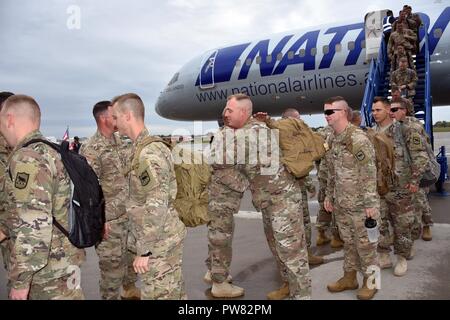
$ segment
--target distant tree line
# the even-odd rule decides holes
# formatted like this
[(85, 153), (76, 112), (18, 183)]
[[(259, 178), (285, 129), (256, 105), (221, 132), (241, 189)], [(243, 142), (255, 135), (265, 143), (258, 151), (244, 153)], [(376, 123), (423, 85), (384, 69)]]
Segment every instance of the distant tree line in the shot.
[(435, 123), (434, 126), (435, 127), (450, 127), (450, 121), (439, 121)]

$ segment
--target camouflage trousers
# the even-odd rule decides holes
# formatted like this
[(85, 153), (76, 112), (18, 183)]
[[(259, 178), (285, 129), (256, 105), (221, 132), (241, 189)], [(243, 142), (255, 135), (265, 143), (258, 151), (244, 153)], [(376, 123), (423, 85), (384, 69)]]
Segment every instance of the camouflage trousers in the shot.
[[(0, 245), (1, 252), (2, 254), (3, 264), (6, 272), (8, 272), (9, 268), (10, 258), (10, 246), (11, 244), (9, 240), (4, 240)], [(9, 279), (8, 278), (7, 285), (7, 292), (9, 293), (11, 286)]]
[(128, 222), (127, 218), (121, 218), (109, 222), (111, 229), (108, 238), (103, 240), (96, 248), (96, 251), (99, 258), (100, 276), (99, 286), (102, 299), (107, 300), (115, 300), (119, 299), (122, 285), (125, 284), (125, 276), (127, 273), (127, 266), (131, 267), (132, 274), (129, 277), (133, 278), (134, 282), (137, 280), (137, 276), (132, 267), (132, 264), (134, 257), (127, 249), (127, 241), (129, 233)]
[(182, 268), (183, 249), (184, 245), (183, 240), (174, 247), (166, 252), (162, 255), (155, 257), (150, 256), (149, 263), (149, 271), (141, 275), (142, 284), (141, 293), (141, 300), (186, 300), (187, 296), (185, 290), (185, 286)]
[(243, 193), (233, 190), (216, 180), (212, 179), (208, 187), (209, 202), (208, 205), (208, 212), (210, 219), (207, 225), (208, 231), (208, 257), (205, 262), (209, 270), (211, 270), (211, 277), (214, 282), (221, 283), (225, 281), (229, 275), (232, 258), (232, 241), (234, 229), (234, 214), (238, 213)]
[(412, 235), (412, 239), (415, 240), (419, 239), (422, 231), (422, 226), (433, 226), (432, 212), (427, 196), (427, 188), (420, 188), (418, 192), (414, 195), (414, 199), (415, 215), (413, 229), (411, 233)]
[(311, 239), (312, 235), (311, 224), (311, 220), (309, 211), (307, 190), (305, 186), (301, 187), (302, 200), (301, 204), (300, 209), (302, 213), (304, 226), (305, 236), (308, 249), (309, 248), (311, 247)]
[(389, 248), (391, 244), (391, 233), (389, 227), (390, 226), (389, 209), (386, 201), (384, 197), (385, 196), (380, 196), (380, 216), (381, 224), (380, 222), (379, 228), (380, 236), (378, 244), (378, 252), (385, 252), (387, 251), (383, 248)]
[(56, 279), (49, 279), (46, 283), (38, 284), (32, 283), (29, 294), (29, 299), (32, 300), (84, 300), (85, 298), (82, 290), (80, 286), (73, 288), (71, 284), (71, 275), (69, 275)]
[[(413, 243), (411, 232), (413, 226), (415, 214), (413, 204), (413, 195), (408, 190), (397, 188), (392, 190), (384, 196), (386, 202), (387, 208), (386, 220), (390, 222), (394, 232), (394, 253), (403, 257), (408, 258), (410, 254)], [(378, 252), (389, 252), (391, 251), (390, 247), (385, 239), (389, 239), (389, 228), (383, 230), (383, 239), (378, 248)]]
[(250, 186), (252, 192), (253, 202), (256, 208), (262, 211), (264, 229), (270, 250), (271, 250), (277, 262), (283, 282), (289, 283), (290, 295), (289, 299), (308, 299), (311, 295), (311, 279), (309, 271), (307, 248), (302, 213), (301, 215), (298, 208), (302, 205), (300, 195), (300, 188), (293, 182), (290, 187), (291, 191), (273, 194), (271, 194), (263, 188)]
[[(371, 266), (378, 266), (377, 246), (377, 242), (373, 243), (369, 242), (367, 231), (364, 224), (366, 217), (365, 208), (355, 208), (347, 209), (341, 208), (335, 202), (334, 206), (334, 210), (340, 236), (344, 243), (344, 263), (343, 268), (345, 272), (355, 271), (359, 271), (363, 274), (369, 274), (368, 268)], [(375, 218), (378, 224), (380, 223), (379, 213)]]
[[(123, 287), (129, 287), (135, 285), (138, 280), (138, 276), (136, 272), (134, 270), (133, 264), (135, 256), (136, 248), (135, 242), (136, 243), (133, 233), (129, 231), (127, 241), (127, 246), (128, 250), (126, 252), (126, 269), (124, 278), (122, 283)], [(128, 226), (128, 227), (130, 231), (130, 221), (129, 219)]]
[(318, 196), (319, 210), (317, 215), (316, 226), (317, 230), (325, 232), (330, 231), (333, 235), (337, 237), (339, 234), (335, 221), (334, 217), (334, 213), (330, 213), (325, 210), (324, 205), (325, 193), (324, 189), (320, 188), (319, 191)]

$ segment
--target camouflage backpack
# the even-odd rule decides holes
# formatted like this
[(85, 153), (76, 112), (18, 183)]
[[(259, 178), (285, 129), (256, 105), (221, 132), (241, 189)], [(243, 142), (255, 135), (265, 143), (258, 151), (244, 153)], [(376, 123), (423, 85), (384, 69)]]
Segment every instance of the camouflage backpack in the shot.
[[(388, 193), (392, 188), (396, 180), (395, 169), (395, 165), (394, 146), (392, 140), (383, 133), (380, 133), (370, 128), (364, 128), (363, 130), (373, 145), (375, 150), (377, 174), (377, 188), (378, 194), (382, 196)], [(345, 143), (347, 149), (352, 153), (353, 148), (351, 139), (350, 138), (354, 131), (359, 128), (353, 126), (350, 129), (349, 137)]]
[(322, 158), (326, 151), (324, 144), (325, 142), (323, 138), (318, 134), (312, 131), (306, 123), (299, 119), (287, 118), (275, 121), (271, 120), (265, 121), (270, 129), (279, 129), (279, 144), (282, 151), (282, 161), (285, 165), (287, 170), (297, 178), (301, 178), (307, 176), (310, 171), (314, 168), (314, 162)]

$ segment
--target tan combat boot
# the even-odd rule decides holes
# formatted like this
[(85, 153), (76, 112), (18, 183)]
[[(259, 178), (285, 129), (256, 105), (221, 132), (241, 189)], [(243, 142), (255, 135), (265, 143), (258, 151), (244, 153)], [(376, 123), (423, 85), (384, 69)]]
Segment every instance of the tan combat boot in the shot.
[(333, 235), (333, 238), (332, 238), (330, 246), (333, 248), (339, 249), (337, 248), (343, 248), (344, 244), (345, 243), (341, 240), (339, 236), (337, 236)]
[(368, 277), (364, 277), (363, 282), (363, 286), (358, 290), (357, 294), (357, 298), (363, 300), (369, 300), (373, 298), (377, 291), (377, 289), (369, 289), (367, 285), (367, 283)]
[(289, 290), (289, 284), (286, 282), (284, 282), (282, 286), (278, 289), (270, 292), (267, 294), (267, 298), (270, 300), (281, 300), (289, 296), (290, 291)]
[(423, 228), (422, 235), (422, 239), (425, 241), (431, 241), (432, 239), (431, 229), (430, 226), (424, 226)]
[(323, 257), (321, 256), (317, 256), (313, 254), (311, 249), (309, 247), (308, 249), (308, 259), (309, 265), (319, 265), (323, 263), (324, 261)]
[(381, 269), (385, 269), (390, 268), (393, 266), (392, 262), (390, 258), (390, 254), (388, 253), (382, 252), (380, 253), (379, 254), (379, 264)]
[(414, 242), (411, 248), (410, 253), (410, 254), (407, 258), (407, 260), (412, 260), (414, 258), (415, 254)]
[(397, 255), (397, 262), (394, 269), (394, 275), (397, 276), (403, 276), (406, 274), (407, 270), (407, 262), (405, 258), (403, 256)]
[(316, 240), (316, 244), (317, 246), (321, 246), (326, 244), (330, 242), (331, 240), (331, 239), (327, 237), (324, 230), (318, 230), (318, 234)]
[(122, 301), (123, 300), (140, 300), (141, 298), (141, 293), (140, 289), (135, 286), (135, 284), (130, 284), (132, 285), (124, 285), (123, 288), (121, 296)]
[(225, 282), (221, 283), (213, 282), (212, 288), (211, 291), (212, 296), (218, 298), (231, 298), (238, 297), (244, 295), (244, 289), (240, 287), (231, 284), (225, 281)]
[(353, 290), (358, 289), (359, 286), (356, 275), (358, 273), (355, 271), (352, 271), (348, 272), (344, 272), (344, 276), (341, 278), (336, 282), (328, 284), (327, 287), (328, 290), (333, 293), (337, 292), (341, 292), (347, 290)]
[[(206, 284), (211, 284), (213, 283), (211, 275), (211, 271), (209, 269), (204, 276), (203, 278), (204, 282), (208, 283)], [(231, 283), (232, 281), (232, 276), (230, 275), (228, 275), (226, 281), (226, 282)]]

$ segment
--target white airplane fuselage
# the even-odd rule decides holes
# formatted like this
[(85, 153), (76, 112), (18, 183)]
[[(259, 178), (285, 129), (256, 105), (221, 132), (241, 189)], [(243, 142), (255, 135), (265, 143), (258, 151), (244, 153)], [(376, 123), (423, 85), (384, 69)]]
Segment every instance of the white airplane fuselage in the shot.
[[(339, 95), (344, 97), (353, 108), (360, 109), (369, 68), (366, 58), (364, 22), (346, 24), (328, 25), (274, 35), (260, 40), (214, 49), (191, 60), (177, 72), (159, 97), (155, 107), (158, 114), (166, 118), (176, 120), (216, 120), (220, 118), (227, 96), (237, 93), (245, 93), (253, 99), (254, 111), (263, 111), (273, 115), (279, 115), (286, 107), (296, 107), (301, 114), (321, 113), (323, 109), (323, 101), (329, 97)], [(428, 28), (431, 76), (431, 91), (433, 98), (433, 106), (450, 105), (450, 31), (448, 26), (450, 19), (450, 7), (435, 4), (418, 11), (424, 23)]]

